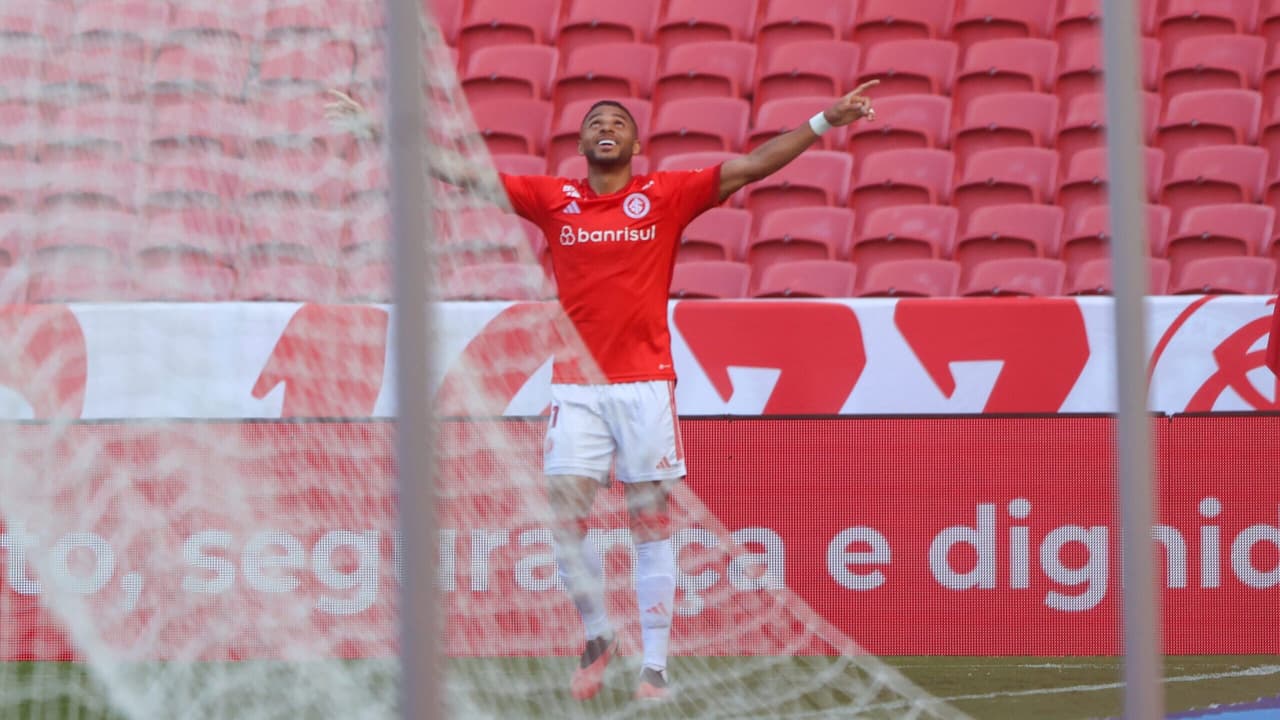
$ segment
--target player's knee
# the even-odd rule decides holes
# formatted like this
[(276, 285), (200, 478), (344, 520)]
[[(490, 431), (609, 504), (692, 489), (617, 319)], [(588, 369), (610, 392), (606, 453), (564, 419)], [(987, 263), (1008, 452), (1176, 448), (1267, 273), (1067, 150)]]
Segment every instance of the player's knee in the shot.
[(670, 514), (665, 507), (660, 508), (646, 507), (637, 509), (630, 513), (629, 517), (633, 540), (637, 543), (665, 539), (671, 536), (671, 523)]

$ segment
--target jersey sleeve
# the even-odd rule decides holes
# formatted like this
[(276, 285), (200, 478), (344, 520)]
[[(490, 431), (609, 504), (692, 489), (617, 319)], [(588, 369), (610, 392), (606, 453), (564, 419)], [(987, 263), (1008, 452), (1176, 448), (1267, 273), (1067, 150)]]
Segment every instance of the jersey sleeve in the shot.
[(665, 174), (671, 186), (672, 195), (674, 199), (673, 208), (678, 216), (682, 218), (684, 222), (688, 222), (707, 210), (720, 204), (719, 194), (721, 166), (717, 165), (712, 167), (689, 171), (670, 171)]
[(539, 190), (545, 178), (538, 176), (523, 176), (498, 173), (514, 212), (518, 215), (537, 224), (546, 212), (546, 205)]

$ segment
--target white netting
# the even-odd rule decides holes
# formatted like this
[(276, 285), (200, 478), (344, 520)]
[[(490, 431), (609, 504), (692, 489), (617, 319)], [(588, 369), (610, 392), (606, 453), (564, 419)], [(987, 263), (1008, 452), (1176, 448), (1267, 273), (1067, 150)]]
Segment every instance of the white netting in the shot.
[[(397, 711), (395, 563), (413, 561), (396, 542), (390, 422), (241, 422), (219, 402), (225, 386), (175, 389), (178, 421), (74, 423), (87, 405), (111, 418), (93, 395), (16, 405), (37, 422), (8, 424), (0, 435), (0, 493), (7, 586), (0, 597), (0, 716), (45, 717), (209, 718), (390, 717)], [(257, 0), (231, 3), (47, 0), (5, 4), (0, 31), (0, 236), (8, 263), (0, 287), (7, 303), (135, 303), (113, 312), (156, 313), (170, 319), (137, 332), (198, 335), (206, 309), (229, 328), (208, 356), (179, 358), (195, 367), (264, 363), (247, 340), (272, 321), (272, 305), (248, 301), (384, 302), (390, 299), (385, 154), (377, 141), (338, 131), (324, 117), (327, 89), (343, 89), (370, 108), (376, 125), (384, 101), (378, 3)], [(451, 421), (441, 427), (441, 579), (449, 622), (441, 647), (455, 657), (445, 682), (456, 717), (568, 717), (581, 712), (566, 690), (582, 633), (554, 574), (536, 424)], [(680, 695), (657, 713), (701, 717), (954, 717), (958, 713), (933, 700), (830, 626), (755, 561), (687, 489), (680, 489), (678, 525), (693, 548), (681, 557), (681, 588), (711, 565), (737, 580), (679, 599), (681, 620), (699, 615), (702, 631), (677, 634), (672, 673)], [(469, 117), (448, 47), (430, 25), (426, 36), (428, 149), (433, 161), (490, 178), (468, 192), (434, 183), (434, 290), (445, 297), (550, 297), (527, 226), (502, 214), (488, 150)], [(379, 307), (287, 308), (290, 331), (288, 389), (275, 414), (362, 418), (372, 413), (379, 384), (360, 375), (382, 363), (388, 315)], [(441, 415), (485, 417), (503, 413), (506, 395), (576, 339), (553, 302), (503, 309), (504, 330), (462, 354), (436, 407)], [(86, 347), (130, 344), (128, 314), (112, 338), (93, 336), (65, 353), (56, 341), (76, 334), (65, 308), (51, 304), (6, 318), (9, 348), (53, 347), (35, 356), (12, 350), (4, 364), (46, 378), (83, 377)], [(610, 560), (610, 611), (635, 651), (625, 521), (614, 494), (602, 502), (597, 538), (622, 547)], [(619, 695), (630, 680), (611, 673), (613, 689), (586, 711), (601, 717), (639, 717), (651, 712)], [(269, 403), (280, 382), (264, 370), (252, 395)], [(177, 372), (137, 357), (140, 374)], [(152, 301), (202, 301), (208, 305), (159, 308)], [(105, 313), (102, 305), (83, 305), (76, 318)], [(139, 417), (124, 403), (114, 417)]]

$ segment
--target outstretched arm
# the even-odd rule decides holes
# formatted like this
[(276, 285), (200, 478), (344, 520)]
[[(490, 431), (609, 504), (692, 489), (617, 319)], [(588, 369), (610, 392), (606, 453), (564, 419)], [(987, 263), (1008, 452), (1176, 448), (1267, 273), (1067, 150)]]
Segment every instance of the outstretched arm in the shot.
[[(760, 180), (772, 174), (790, 162), (811, 146), (821, 136), (807, 123), (771, 139), (747, 154), (726, 161), (721, 168), (719, 195), (721, 202), (747, 184)], [(869, 99), (862, 93), (880, 81), (872, 80), (859, 86), (821, 114), (832, 128), (847, 125), (861, 118), (874, 119), (874, 112)]]

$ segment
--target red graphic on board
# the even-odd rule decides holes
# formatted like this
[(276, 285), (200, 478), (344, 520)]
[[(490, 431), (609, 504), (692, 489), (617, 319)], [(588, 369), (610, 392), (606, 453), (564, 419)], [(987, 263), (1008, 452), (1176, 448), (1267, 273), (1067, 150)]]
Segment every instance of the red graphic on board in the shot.
[(735, 391), (727, 369), (731, 367), (771, 368), (781, 372), (762, 414), (838, 414), (866, 366), (866, 352), (858, 319), (850, 307), (840, 303), (791, 301), (754, 301), (744, 302), (677, 302), (674, 312), (675, 324), (720, 397), (727, 401)]
[(1074, 300), (1039, 300), (1029, 303), (1016, 299), (953, 300), (945, 303), (908, 299), (897, 302), (894, 322), (938, 388), (949, 398), (956, 392), (956, 383), (949, 364), (966, 361), (1000, 361), (1004, 364), (983, 410), (992, 413), (1017, 412), (1057, 412), (1080, 378), (1091, 353), (1081, 310)]
[(1229, 389), (1254, 410), (1280, 410), (1280, 379), (1273, 377), (1272, 399), (1268, 399), (1249, 378), (1249, 373), (1267, 365), (1267, 349), (1251, 350), (1271, 332), (1272, 317), (1260, 317), (1243, 325), (1214, 348), (1213, 355), (1217, 369), (1206, 380), (1189, 401), (1185, 410), (1189, 412), (1211, 412), (1222, 394)]
[(67, 307), (54, 305), (0, 306), (0, 384), (22, 395), (32, 408), (36, 419), (60, 418), (79, 418), (82, 414), (86, 382), (87, 358), (85, 338), (77, 319)]
[(253, 397), (261, 399), (279, 384), (285, 383), (282, 417), (370, 417), (382, 385), (387, 341), (388, 312), (380, 308), (348, 305), (308, 305), (301, 307), (290, 320), (252, 389)]

